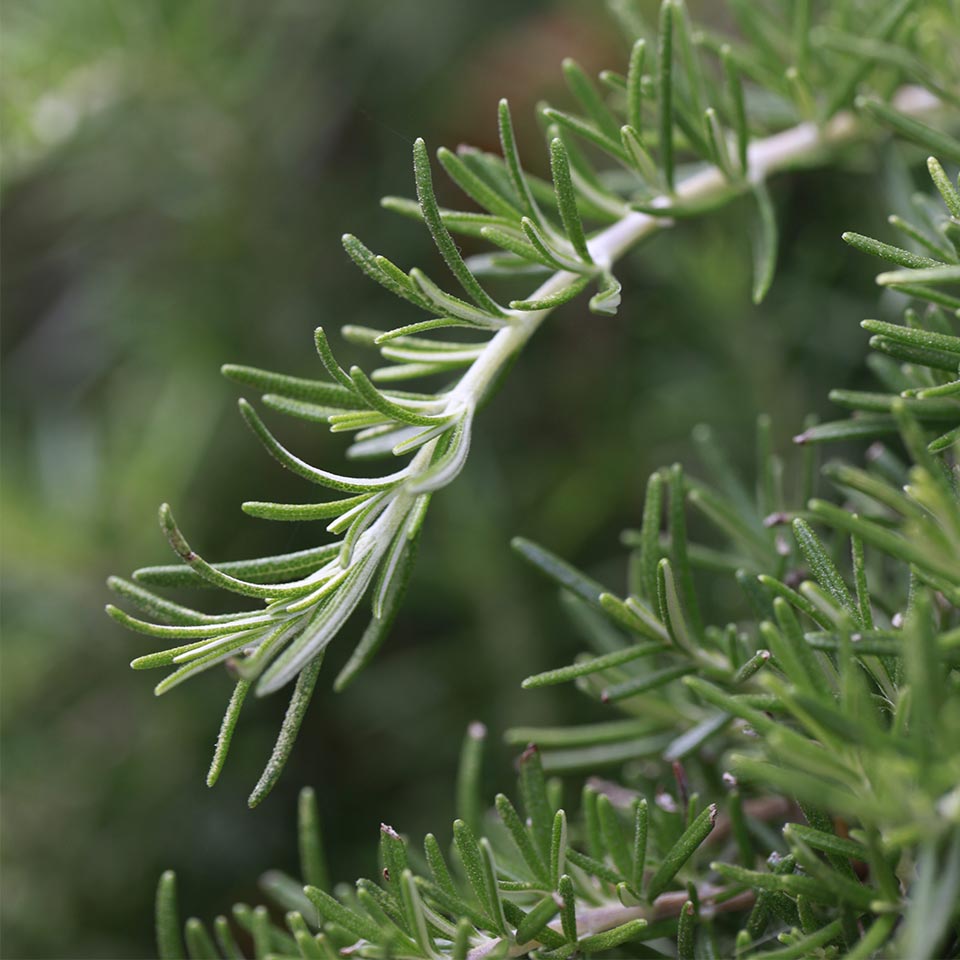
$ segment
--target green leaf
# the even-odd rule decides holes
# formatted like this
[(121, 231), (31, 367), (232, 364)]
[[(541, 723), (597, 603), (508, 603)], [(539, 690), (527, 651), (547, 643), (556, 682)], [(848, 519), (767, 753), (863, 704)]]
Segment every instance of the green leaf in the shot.
[(603, 691), (601, 697), (604, 703), (617, 702), (661, 687), (689, 674), (696, 672), (697, 666), (687, 663), (682, 663), (655, 671), (637, 676), (625, 681), (608, 686)]
[(939, 400), (927, 400), (911, 398), (905, 399), (897, 395), (862, 391), (842, 390), (831, 390), (829, 396), (832, 402), (856, 410), (880, 412), (891, 412), (898, 406), (907, 409), (918, 419), (929, 420), (955, 420), (960, 414), (960, 405), (951, 399)]
[(916, 867), (917, 877), (905, 921), (897, 943), (897, 952), (905, 956), (934, 960), (947, 934), (948, 926), (956, 919), (956, 905), (960, 896), (960, 833), (954, 828), (948, 842), (942, 845), (942, 852), (934, 842), (926, 842), (920, 850)]
[(450, 896), (455, 898), (459, 896), (456, 889), (454, 882), (447, 866), (438, 842), (433, 834), (427, 834), (424, 839), (424, 852), (426, 861), (436, 885)]
[(805, 936), (793, 938), (789, 946), (776, 950), (765, 952), (763, 957), (768, 957), (772, 960), (799, 960), (816, 955), (815, 951), (819, 950), (839, 937), (843, 929), (842, 921), (838, 919), (831, 922)]
[(825, 501), (814, 500), (808, 505), (812, 514), (827, 524), (847, 533), (859, 536), (867, 543), (871, 543), (892, 556), (949, 579), (956, 578), (956, 567), (949, 560), (923, 550), (919, 545), (907, 538)]
[(445, 291), (433, 281), (420, 269), (412, 268), (409, 277), (415, 287), (424, 298), (432, 312), (447, 316), (452, 316), (475, 327), (485, 329), (500, 329), (506, 324), (501, 316), (480, 308)]
[[(743, 808), (742, 795), (736, 780), (732, 778), (732, 787), (728, 793), (728, 813), (731, 825), (731, 831), (733, 835), (741, 862), (745, 864), (753, 864), (755, 860), (754, 841), (749, 832)], [(730, 787), (730, 783), (725, 784)]]
[(895, 215), (890, 215), (887, 222), (899, 230), (916, 243), (934, 254), (940, 261), (951, 258), (951, 250), (946, 246), (942, 245), (938, 237), (932, 237), (915, 225), (899, 216)]
[(659, 124), (660, 162), (668, 192), (673, 193), (675, 182), (673, 139), (674, 118), (673, 111), (673, 36), (674, 0), (661, 0), (658, 39), (658, 74), (657, 87)]
[(220, 960), (217, 950), (212, 938), (203, 923), (198, 918), (192, 917), (187, 920), (185, 927), (185, 939), (188, 956), (193, 960)]
[(621, 283), (610, 273), (604, 273), (597, 293), (589, 300), (589, 309), (593, 312), (605, 316), (615, 316), (621, 302)]
[[(960, 337), (940, 333), (925, 329), (918, 329), (870, 319), (860, 322), (863, 328), (874, 334), (881, 335), (890, 340), (907, 345), (936, 350), (958, 355), (954, 363), (960, 363)], [(914, 276), (919, 273), (924, 273), (928, 271), (901, 271), (895, 273), (881, 274), (880, 277), (896, 277), (908, 275)], [(950, 268), (955, 270), (960, 279), (960, 267)]]
[(875, 909), (874, 904), (882, 901), (877, 890), (861, 884), (845, 860), (839, 859), (845, 868), (844, 874), (827, 865), (814, 854), (798, 834), (794, 834), (791, 841), (791, 849), (798, 862), (808, 874), (819, 881), (823, 890), (832, 892), (838, 903), (845, 903), (863, 910)]
[(214, 930), (217, 943), (224, 957), (228, 960), (244, 960), (244, 954), (237, 943), (227, 918), (221, 915), (216, 917), (214, 921)]
[(770, 659), (771, 655), (770, 651), (765, 649), (759, 650), (738, 668), (733, 677), (734, 683), (741, 684), (745, 682), (761, 669)]
[(707, 717), (699, 723), (691, 727), (671, 741), (665, 750), (663, 756), (665, 761), (672, 762), (682, 759), (698, 750), (709, 739), (726, 727), (732, 718), (727, 713), (719, 712)]
[(684, 91), (685, 97), (689, 102), (693, 115), (702, 115), (706, 104), (705, 80), (694, 44), (688, 10), (684, 0), (674, 0), (675, 9), (673, 26), (674, 30), (675, 46), (679, 51), (683, 69)]
[(893, 914), (886, 914), (875, 918), (862, 937), (845, 955), (845, 960), (870, 960), (887, 940), (897, 922), (897, 916)]
[(661, 652), (667, 648), (662, 644), (649, 644), (645, 645), (636, 645), (604, 655), (531, 676), (522, 681), (522, 688), (527, 689), (564, 683), (577, 678), (599, 672), (634, 660)]
[(815, 533), (804, 520), (798, 518), (793, 521), (792, 528), (801, 552), (817, 580), (838, 606), (850, 613), (854, 619), (858, 619), (857, 607), (839, 571)]
[(611, 619), (630, 632), (657, 642), (667, 642), (670, 637), (665, 627), (644, 604), (635, 597), (631, 597), (625, 602), (610, 593), (602, 593), (600, 597), (600, 606)]
[(822, 672), (818, 659), (808, 644), (800, 625), (786, 598), (779, 596), (773, 600), (773, 607), (776, 617), (784, 642), (782, 646), (775, 640), (777, 647), (775, 654), (781, 661), (788, 676), (794, 684), (815, 694), (822, 693)]
[(694, 960), (694, 943), (697, 920), (695, 908), (692, 902), (688, 901), (683, 904), (680, 914), (677, 937), (678, 944), (677, 953), (678, 960)]
[(551, 839), (551, 847), (549, 865), (549, 877), (551, 885), (555, 890), (566, 865), (567, 841), (568, 834), (566, 813), (561, 808), (555, 814)]
[[(919, 285), (942, 283), (953, 283), (960, 282), (960, 265), (940, 265), (926, 268), (894, 271), (879, 274), (875, 281), (882, 286), (903, 286), (908, 284), (912, 287)], [(921, 331), (913, 330), (914, 334), (925, 334), (930, 338), (936, 340), (944, 336), (927, 331)], [(874, 329), (868, 324), (880, 324), (876, 321), (863, 321), (862, 326), (866, 329)], [(960, 339), (955, 337), (947, 337), (943, 339), (955, 341)], [(953, 352), (957, 352), (957, 346), (944, 348), (949, 349)], [(919, 342), (913, 339), (903, 342)], [(895, 326), (886, 323), (885, 327)], [(902, 328), (894, 328), (898, 331)]]
[(546, 249), (542, 244), (536, 245), (523, 239), (514, 232), (496, 227), (488, 226), (481, 229), (481, 236), (485, 239), (518, 257), (522, 258), (530, 263), (556, 270), (562, 269), (562, 263), (553, 255), (552, 251)]
[(586, 781), (581, 792), (581, 805), (583, 812), (583, 828), (586, 835), (587, 849), (595, 860), (603, 857), (603, 836), (600, 832), (600, 816), (597, 812), (597, 798), (601, 795)]
[(582, 265), (576, 260), (561, 253), (556, 246), (529, 217), (522, 217), (520, 226), (522, 231), (542, 263), (551, 265), (555, 270), (564, 270), (575, 274), (582, 269)]
[(600, 97), (594, 86), (578, 63), (570, 57), (562, 62), (562, 68), (568, 87), (583, 109), (601, 131), (613, 139), (618, 138), (619, 124), (616, 118)]
[(551, 750), (557, 748), (632, 741), (649, 733), (657, 725), (648, 720), (628, 719), (602, 723), (586, 724), (578, 726), (548, 727), (522, 727), (512, 728), (507, 731), (504, 738), (507, 743), (513, 745), (525, 745), (535, 741), (543, 750)]
[(803, 895), (815, 902), (831, 904), (835, 902), (835, 892), (827, 889), (817, 880), (811, 877), (790, 873), (786, 874), (764, 873), (729, 864), (715, 862), (710, 865), (712, 869), (729, 881), (759, 890), (780, 891), (792, 896)]
[(927, 159), (928, 170), (931, 177), (952, 217), (960, 217), (960, 193), (947, 176), (940, 162), (934, 156)]
[(642, 935), (648, 925), (648, 921), (641, 919), (634, 919), (604, 932), (581, 938), (579, 942), (579, 949), (586, 954), (608, 950), (621, 945)]
[(908, 139), (938, 155), (947, 157), (955, 162), (960, 162), (960, 141), (953, 137), (895, 109), (883, 101), (870, 97), (859, 97), (856, 101), (857, 108), (866, 111), (874, 118)]
[(185, 960), (186, 956), (180, 934), (180, 924), (176, 893), (176, 874), (172, 871), (167, 871), (162, 874), (157, 887), (155, 908), (156, 926), (156, 938), (158, 954), (161, 960)]
[(368, 499), (365, 493), (350, 498), (313, 504), (284, 504), (255, 501), (243, 502), (242, 509), (247, 515), (259, 518), (282, 521), (305, 521), (336, 517)]
[(511, 542), (511, 547), (525, 559), (549, 578), (596, 607), (600, 608), (600, 595), (606, 592), (604, 587), (595, 581), (587, 577), (554, 554), (524, 538), (516, 537)]
[(621, 877), (627, 879), (631, 878), (633, 874), (632, 859), (620, 819), (609, 797), (602, 793), (597, 796), (597, 813), (603, 845), (614, 866)]
[(484, 744), (487, 732), (486, 728), (482, 723), (474, 722), (469, 724), (462, 744), (458, 769), (456, 790), (457, 802), (456, 807), (459, 818), (469, 825), (474, 832), (480, 832), (484, 805), (482, 797), (482, 765)]
[(560, 288), (557, 292), (544, 297), (522, 300), (514, 300), (510, 302), (510, 308), (529, 311), (551, 310), (572, 300), (588, 286), (592, 278), (588, 273), (580, 276), (572, 278), (568, 284)]
[(587, 244), (577, 204), (576, 194), (571, 180), (568, 155), (563, 142), (560, 138), (553, 138), (550, 143), (551, 169), (556, 192), (557, 207), (567, 236), (574, 249), (583, 261), (588, 264), (593, 263)]
[(455, 820), (454, 825), (454, 843), (468, 881), (481, 905), (487, 923), (492, 923), (498, 909), (486, 881), (486, 875), (479, 845), (473, 831), (461, 820)]
[[(138, 584), (130, 582), (118, 577), (108, 577), (107, 586), (121, 597), (155, 620), (168, 625), (186, 626), (228, 622), (243, 614), (210, 615), (204, 614), (170, 601), (142, 588)], [(175, 566), (175, 570), (181, 570), (181, 566)]]
[(660, 182), (660, 173), (650, 153), (637, 130), (629, 125), (624, 125), (620, 132), (621, 142), (627, 154), (632, 165), (643, 178), (650, 189), (655, 190)]
[(519, 199), (522, 212), (536, 224), (541, 224), (541, 215), (532, 194), (521, 164), (508, 103), (505, 98), (499, 101), (498, 116), (498, 125), (503, 156), (513, 189)]
[(451, 960), (467, 960), (470, 947), (470, 935), (472, 931), (470, 922), (465, 918), (461, 917), (457, 925), (455, 938), (452, 945), (451, 952)]
[(311, 885), (306, 885), (304, 892), (317, 909), (321, 917), (328, 923), (333, 923), (349, 932), (355, 936), (375, 942), (379, 940), (380, 934), (379, 928), (374, 922), (364, 915), (343, 905), (321, 889)]
[(639, 895), (643, 888), (648, 841), (649, 813), (646, 798), (638, 798), (633, 804), (634, 816), (633, 849), (631, 883), (633, 890)]
[(669, 492), (668, 515), (671, 549), (672, 570), (675, 574), (679, 594), (682, 599), (683, 612), (695, 637), (700, 638), (703, 629), (697, 594), (687, 550), (687, 540), (685, 506), (687, 488), (685, 483), (683, 469), (679, 464), (674, 464), (668, 472), (667, 479)]
[(655, 605), (658, 595), (658, 565), (661, 558), (660, 535), (663, 504), (663, 477), (658, 473), (653, 473), (647, 481), (640, 540), (640, 566), (647, 602)]
[(602, 151), (609, 154), (624, 164), (629, 165), (629, 158), (620, 141), (618, 129), (613, 138), (593, 123), (571, 114), (547, 106), (543, 111), (544, 116), (550, 121), (570, 131)]
[[(871, 56), (864, 54), (850, 56), (845, 67), (840, 73), (838, 80), (834, 83), (820, 117), (821, 121), (827, 120), (850, 103), (858, 84), (876, 65)], [(883, 5), (880, 9), (879, 15), (872, 20), (864, 35), (865, 39), (873, 39), (883, 41), (892, 37), (906, 16), (917, 4), (917, 0), (897, 0), (892, 3)]]
[(851, 246), (860, 251), (908, 268), (917, 269), (942, 265), (939, 261), (913, 253), (902, 248), (893, 246), (860, 234), (848, 231), (842, 234), (842, 239)]
[(928, 448), (932, 453), (939, 453), (948, 449), (952, 446), (960, 442), (960, 425), (941, 435), (929, 443)]
[(431, 956), (435, 951), (434, 943), (429, 931), (425, 910), (410, 870), (404, 870), (400, 878), (400, 887), (401, 899), (415, 942), (423, 952), (425, 956)]
[(758, 217), (754, 235), (754, 267), (752, 297), (754, 304), (762, 303), (772, 283), (776, 266), (778, 243), (778, 232), (775, 214), (770, 196), (765, 184), (756, 182), (753, 186), (753, 194), (757, 203)]
[(550, 893), (530, 909), (516, 930), (515, 940), (518, 945), (523, 945), (535, 940), (546, 926), (560, 911), (560, 906), (557, 895)]
[(461, 158), (446, 148), (442, 147), (437, 150), (437, 158), (449, 176), (466, 194), (492, 214), (506, 219), (511, 222), (516, 222), (521, 217), (521, 211), (511, 200), (492, 187), (468, 167)]
[(289, 912), (286, 916), (288, 928), (294, 937), (301, 956), (307, 960), (326, 960), (326, 955), (309, 930), (301, 914), (294, 912)]
[(343, 234), (342, 243), (349, 256), (365, 274), (390, 292), (422, 309), (429, 310), (430, 304), (417, 289), (406, 274), (385, 258), (375, 255), (354, 236), (350, 234)]
[(239, 403), (241, 413), (252, 430), (275, 459), (288, 469), (307, 480), (327, 487), (351, 493), (374, 492), (388, 489), (407, 476), (405, 470), (380, 478), (355, 478), (338, 475), (313, 467), (291, 453), (276, 440), (250, 405), (242, 399)]
[(642, 88), (643, 72), (646, 50), (646, 41), (641, 38), (634, 42), (631, 51), (626, 85), (627, 99), (626, 112), (627, 122), (639, 139), (643, 126), (643, 119), (642, 115), (643, 97)]
[(251, 684), (249, 680), (239, 679), (235, 685), (219, 731), (214, 755), (207, 776), (206, 782), (209, 787), (215, 786), (225, 762), (242, 706)]
[(315, 793), (312, 788), (306, 787), (300, 791), (298, 799), (298, 838), (300, 875), (305, 883), (316, 887), (325, 888), (329, 886), (329, 875), (324, 854), (320, 822)]
[(664, 558), (660, 563), (658, 569), (661, 613), (673, 643), (681, 650), (689, 655), (693, 654), (696, 644), (688, 624), (686, 612), (678, 591), (669, 559)]
[(424, 219), (438, 248), (451, 271), (471, 298), (483, 311), (495, 316), (504, 316), (496, 303), (484, 290), (465, 264), (457, 246), (443, 222), (434, 193), (429, 159), (424, 141), (418, 138), (414, 145), (414, 167), (417, 192)]
[(226, 364), (221, 367), (221, 373), (230, 380), (247, 386), (251, 386), (264, 394), (278, 394), (284, 397), (306, 401), (326, 407), (349, 409), (355, 405), (356, 399), (354, 392), (337, 383), (331, 383), (288, 376), (251, 367), (232, 364)]
[(309, 662), (300, 672), (271, 755), (258, 781), (248, 799), (249, 808), (257, 807), (276, 784), (291, 753), (313, 693), (323, 658), (322, 653)]
[(731, 110), (737, 145), (737, 157), (741, 174), (746, 175), (748, 168), (748, 157), (749, 135), (746, 113), (743, 87), (739, 68), (733, 56), (730, 45), (725, 45), (720, 49), (720, 54), (726, 82), (728, 99), (731, 105)]
[(524, 808), (531, 825), (531, 831), (541, 858), (545, 862), (549, 861), (552, 839), (552, 829), (554, 813), (548, 794), (539, 748), (532, 743), (524, 751), (519, 760), (520, 780), (520, 787)]
[(728, 151), (726, 135), (715, 109), (711, 107), (704, 112), (703, 120), (704, 134), (709, 150), (709, 154), (715, 166), (719, 168), (727, 179), (732, 181), (736, 179), (732, 162)]
[(820, 830), (794, 823), (789, 823), (783, 828), (784, 837), (789, 842), (795, 837), (809, 846), (822, 851), (839, 855), (840, 857), (861, 860), (867, 860), (868, 852), (863, 844)]
[(841, 440), (874, 438), (896, 432), (896, 420), (890, 415), (863, 415), (852, 419), (815, 424), (793, 438), (794, 443), (801, 444), (827, 443)]
[(647, 899), (652, 902), (667, 889), (678, 872), (694, 854), (713, 829), (716, 821), (717, 809), (716, 804), (711, 804), (698, 815), (663, 857), (659, 866), (649, 881), (646, 892)]
[(576, 943), (578, 934), (575, 908), (576, 900), (573, 882), (568, 875), (562, 875), (558, 884), (558, 892), (562, 901), (560, 914), (563, 933), (568, 943)]

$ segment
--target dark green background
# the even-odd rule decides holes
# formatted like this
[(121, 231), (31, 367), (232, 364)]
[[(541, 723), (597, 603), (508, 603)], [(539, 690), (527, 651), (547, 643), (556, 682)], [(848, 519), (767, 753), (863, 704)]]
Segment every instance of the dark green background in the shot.
[[(449, 823), (457, 749), (466, 722), (483, 718), (492, 732), (491, 790), (509, 783), (510, 751), (498, 743), (507, 726), (604, 715), (569, 691), (520, 693), (523, 676), (570, 659), (578, 644), (547, 587), (508, 549), (512, 534), (530, 536), (622, 587), (624, 568), (617, 532), (637, 521), (647, 471), (678, 458), (694, 463), (688, 437), (694, 424), (709, 420), (740, 462), (750, 466), (756, 412), (771, 411), (783, 445), (810, 409), (828, 412), (827, 387), (860, 379), (865, 338), (856, 321), (876, 310), (871, 265), (839, 242), (841, 229), (882, 230), (869, 153), (851, 156), (849, 168), (784, 176), (772, 188), (783, 226), (779, 278), (761, 309), (749, 303), (751, 210), (746, 203), (657, 237), (623, 264), (624, 308), (615, 320), (590, 315), (581, 301), (550, 318), (479, 421), (469, 465), (455, 485), (434, 499), (409, 599), (381, 656), (353, 688), (337, 697), (328, 689), (338, 663), (328, 663), (290, 766), (274, 794), (254, 813), (245, 804), (286, 704), (280, 696), (249, 705), (221, 784), (211, 792), (202, 783), (230, 682), (214, 672), (154, 701), (156, 676), (130, 673), (126, 662), (152, 645), (104, 618), (105, 576), (170, 558), (155, 522), (156, 506), (168, 499), (196, 548), (216, 560), (296, 549), (322, 538), (322, 524), (272, 525), (240, 514), (241, 499), (307, 500), (314, 493), (271, 461), (235, 414), (236, 388), (217, 375), (220, 362), (251, 363), (307, 376), (320, 370), (310, 344), (314, 325), (395, 325), (415, 314), (364, 279), (342, 253), (338, 238), (347, 229), (403, 264), (441, 272), (425, 231), (378, 208), (380, 194), (412, 194), (411, 142), (494, 145), (496, 100), (510, 96), (532, 169), (546, 167), (532, 114), (542, 96), (561, 101), (559, 61), (570, 53), (591, 69), (622, 67), (625, 46), (594, 2), (387, 0), (8, 0), (4, 7), (3, 456), (3, 955), (10, 957), (136, 957), (152, 955), (152, 895), (159, 871), (176, 867), (186, 910), (208, 916), (255, 897), (255, 879), (266, 866), (295, 867), (294, 796), (303, 783), (316, 786), (338, 879), (373, 871), (379, 821), (415, 835)], [(295, 450), (330, 468), (342, 463), (342, 442), (315, 428), (268, 417)], [(331, 650), (342, 663), (362, 625), (353, 622)]]

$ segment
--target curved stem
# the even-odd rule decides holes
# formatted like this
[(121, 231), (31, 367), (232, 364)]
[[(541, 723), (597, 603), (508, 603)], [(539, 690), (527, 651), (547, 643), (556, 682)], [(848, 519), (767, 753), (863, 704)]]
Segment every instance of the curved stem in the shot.
[[(745, 180), (754, 184), (764, 181), (772, 174), (813, 158), (820, 152), (855, 138), (865, 130), (856, 113), (846, 111), (838, 114), (823, 127), (807, 122), (749, 144)], [(538, 311), (509, 311), (511, 322), (493, 336), (447, 398), (445, 410), (450, 411), (462, 405), (477, 405), (498, 373), (522, 347), (551, 312), (552, 308)], [(672, 224), (671, 219), (631, 210), (590, 240), (588, 246), (591, 257), (599, 267), (607, 268), (640, 241), (657, 230)], [(663, 196), (654, 204), (701, 203), (728, 193), (731, 185), (719, 168), (711, 165), (678, 184), (672, 197)], [(895, 107), (902, 112), (914, 116), (929, 113), (941, 106), (940, 100), (924, 88), (907, 86), (900, 89), (892, 100)], [(539, 300), (555, 294), (575, 281), (580, 275), (559, 270), (526, 299)]]

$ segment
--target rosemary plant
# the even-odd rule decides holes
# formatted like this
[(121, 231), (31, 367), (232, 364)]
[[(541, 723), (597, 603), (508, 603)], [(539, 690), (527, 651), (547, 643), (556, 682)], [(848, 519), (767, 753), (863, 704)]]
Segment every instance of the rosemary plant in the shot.
[[(789, 462), (771, 452), (769, 421), (758, 421), (758, 482), (745, 485), (704, 426), (694, 437), (714, 478), (703, 483), (675, 464), (650, 476), (640, 529), (626, 531), (630, 589), (622, 598), (530, 541), (515, 541), (516, 551), (559, 585), (590, 650), (574, 662), (526, 679), (527, 688), (570, 682), (623, 717), (577, 728), (513, 730), (508, 740), (526, 747), (519, 762), (522, 815), (504, 795), (487, 809), (479, 780), (480, 725), (466, 735), (453, 834), (454, 869), (433, 835), (418, 854), (391, 826), (380, 831), (380, 878), (329, 891), (310, 792), (301, 796), (302, 880), (268, 873), (265, 892), (288, 913), (282, 930), (264, 907), (234, 909), (258, 957), (565, 957), (619, 948), (622, 956), (960, 956), (960, 500), (956, 448), (960, 438), (960, 297), (960, 194), (950, 173), (960, 161), (955, 125), (960, 41), (956, 9), (948, 2), (729, 4), (740, 39), (693, 28), (681, 0), (663, 0), (655, 34), (626, 2), (614, 8), (632, 42), (625, 73), (602, 72), (598, 85), (572, 60), (562, 68), (578, 112), (540, 107), (552, 177), (548, 183), (524, 171), (507, 102), (499, 108), (500, 157), (470, 148), (437, 151), (439, 165), (480, 210), (441, 209), (426, 145), (413, 145), (416, 200), (387, 197), (385, 207), (424, 222), (460, 290), (451, 294), (417, 267), (408, 272), (347, 235), (343, 247), (365, 274), (424, 315), (387, 330), (346, 327), (345, 338), (377, 349), (385, 363), (368, 374), (339, 366), (323, 329), (314, 338), (326, 380), (302, 380), (245, 366), (225, 366), (227, 377), (261, 392), (264, 407), (354, 434), (349, 456), (408, 458), (377, 477), (348, 476), (312, 466), (285, 448), (246, 400), (240, 412), (271, 454), (294, 473), (343, 496), (310, 504), (245, 503), (245, 513), (277, 521), (325, 520), (334, 540), (306, 551), (214, 564), (194, 552), (164, 505), (160, 525), (182, 564), (144, 568), (110, 586), (149, 620), (109, 607), (111, 617), (173, 645), (133, 661), (134, 668), (173, 667), (156, 693), (223, 662), (237, 679), (210, 771), (211, 785), (220, 772), (245, 696), (294, 688), (276, 748), (249, 800), (254, 806), (276, 782), (309, 704), (327, 646), (368, 596), (372, 619), (334, 687), (342, 690), (373, 657), (398, 613), (430, 499), (465, 469), (476, 411), (551, 311), (584, 293), (594, 314), (616, 315), (622, 292), (613, 270), (620, 257), (654, 232), (748, 193), (756, 208), (754, 301), (767, 294), (777, 261), (777, 229), (765, 181), (800, 164), (836, 162), (852, 145), (894, 135), (923, 147), (935, 193), (918, 196), (915, 222), (892, 216), (890, 239), (845, 233), (845, 242), (892, 265), (876, 281), (908, 303), (902, 325), (866, 319), (876, 392), (837, 390), (830, 397), (849, 417), (804, 427)], [(673, 791), (635, 764), (619, 783), (588, 778), (576, 819), (565, 812), (558, 773), (594, 773), (629, 760), (673, 764)], [(210, 615), (163, 599), (153, 588), (214, 586), (262, 605)], [(698, 578), (724, 576), (744, 597), (742, 620), (710, 624), (699, 600)], [(228, 920), (217, 918), (214, 941), (199, 920), (186, 922), (186, 950), (192, 958), (241, 955)], [(840, 501), (813, 498), (821, 445), (873, 439), (864, 466), (829, 461), (821, 471)], [(171, 874), (157, 892), (160, 955), (183, 956)], [(716, 530), (722, 544), (692, 542), (687, 531), (690, 511)], [(494, 251), (464, 258), (453, 234), (488, 241)], [(527, 276), (534, 292), (506, 302), (498, 290)], [(442, 385), (433, 391), (399, 388), (421, 380)]]

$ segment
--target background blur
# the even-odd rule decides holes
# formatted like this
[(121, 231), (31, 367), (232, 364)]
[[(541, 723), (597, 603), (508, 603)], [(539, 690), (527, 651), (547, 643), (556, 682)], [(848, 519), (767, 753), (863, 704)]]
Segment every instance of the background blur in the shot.
[[(637, 521), (647, 471), (678, 458), (691, 462), (690, 428), (706, 419), (749, 469), (756, 411), (769, 410), (784, 443), (809, 409), (829, 413), (826, 389), (862, 377), (862, 317), (875, 311), (873, 266), (841, 245), (840, 230), (883, 231), (882, 221), (863, 222), (874, 181), (842, 170), (781, 177), (773, 187), (782, 222), (781, 270), (767, 304), (749, 305), (749, 211), (741, 206), (662, 236), (624, 265), (625, 307), (615, 320), (592, 317), (581, 301), (550, 319), (481, 418), (467, 472), (434, 501), (408, 602), (378, 662), (343, 696), (328, 690), (338, 662), (327, 664), (292, 762), (274, 794), (254, 813), (245, 804), (286, 707), (283, 696), (249, 704), (220, 786), (209, 792), (202, 782), (230, 683), (214, 672), (155, 701), (152, 675), (130, 673), (126, 663), (151, 645), (104, 618), (105, 576), (170, 558), (155, 523), (156, 506), (169, 499), (193, 543), (215, 560), (297, 549), (316, 542), (321, 525), (272, 525), (240, 514), (241, 499), (309, 499), (307, 486), (282, 472), (245, 429), (235, 409), (237, 390), (217, 375), (226, 360), (309, 375), (320, 369), (310, 345), (314, 325), (394, 323), (398, 302), (363, 278), (342, 253), (338, 238), (347, 229), (406, 266), (437, 262), (425, 231), (378, 208), (382, 193), (412, 194), (411, 142), (494, 145), (496, 99), (510, 96), (531, 168), (546, 167), (531, 111), (541, 97), (561, 101), (559, 61), (570, 53), (591, 70), (622, 66), (626, 47), (593, 0), (488, 0), (483, 4), (426, 0), (5, 0), (3, 16), (3, 525), (3, 956), (128, 958), (152, 956), (152, 896), (161, 869), (177, 868), (185, 911), (210, 916), (255, 895), (256, 877), (267, 866), (295, 867), (294, 805), (301, 784), (317, 787), (337, 878), (371, 872), (380, 820), (415, 835), (450, 823), (456, 754), (466, 722), (482, 718), (492, 730), (491, 791), (510, 782), (510, 751), (498, 742), (507, 726), (598, 715), (574, 696), (519, 692), (522, 676), (568, 660), (578, 646), (549, 589), (509, 551), (511, 535), (531, 536), (620, 587), (625, 572), (617, 532)], [(343, 443), (306, 425), (271, 418), (293, 449), (329, 467), (341, 461)], [(332, 650), (334, 662), (345, 659), (362, 625), (355, 624)]]

